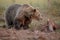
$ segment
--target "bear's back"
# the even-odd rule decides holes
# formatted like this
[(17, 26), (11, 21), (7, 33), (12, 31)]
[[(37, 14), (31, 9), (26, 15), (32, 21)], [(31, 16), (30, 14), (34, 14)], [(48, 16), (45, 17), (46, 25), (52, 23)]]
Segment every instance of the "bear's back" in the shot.
[(12, 21), (13, 20), (19, 7), (20, 7), (22, 6), (18, 4), (14, 4), (10, 6), (9, 5), (8, 10), (7, 8), (5, 15), (7, 19), (8, 16), (11, 17)]

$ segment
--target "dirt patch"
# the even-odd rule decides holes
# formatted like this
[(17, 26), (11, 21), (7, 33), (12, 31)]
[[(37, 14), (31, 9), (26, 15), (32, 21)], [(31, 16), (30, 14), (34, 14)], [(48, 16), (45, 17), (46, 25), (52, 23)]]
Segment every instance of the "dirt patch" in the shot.
[(60, 33), (56, 32), (53, 32), (47, 33), (36, 30), (33, 31), (33, 32), (29, 30), (18, 30), (12, 29), (0, 28), (0, 40), (60, 40)]

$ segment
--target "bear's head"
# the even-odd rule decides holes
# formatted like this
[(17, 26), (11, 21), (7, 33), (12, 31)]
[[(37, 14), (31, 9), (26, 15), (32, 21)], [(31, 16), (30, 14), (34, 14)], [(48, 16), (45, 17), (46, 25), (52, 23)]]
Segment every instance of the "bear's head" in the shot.
[(38, 20), (42, 19), (42, 18), (41, 14), (39, 10), (34, 8), (31, 6), (28, 7), (23, 10), (25, 15), (25, 17), (27, 17), (31, 19), (35, 19)]

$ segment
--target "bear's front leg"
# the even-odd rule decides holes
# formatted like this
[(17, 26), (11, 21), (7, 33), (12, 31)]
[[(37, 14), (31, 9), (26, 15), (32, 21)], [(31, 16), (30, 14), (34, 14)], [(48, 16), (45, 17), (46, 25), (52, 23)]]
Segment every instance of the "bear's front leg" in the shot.
[(14, 28), (18, 30), (22, 27), (22, 25), (16, 18), (14, 21)]
[(28, 25), (24, 25), (23, 28), (24, 29), (28, 29), (30, 27)]
[(24, 23), (26, 24), (23, 25), (23, 29), (29, 29), (29, 24)]

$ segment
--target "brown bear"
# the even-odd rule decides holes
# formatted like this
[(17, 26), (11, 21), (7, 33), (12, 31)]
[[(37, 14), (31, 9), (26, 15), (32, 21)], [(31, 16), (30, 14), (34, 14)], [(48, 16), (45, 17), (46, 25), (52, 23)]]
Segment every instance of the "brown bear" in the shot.
[(13, 25), (15, 28), (16, 29), (20, 29), (22, 27), (25, 29), (29, 28), (29, 24), (30, 24), (32, 19), (40, 20), (40, 14), (39, 10), (36, 9), (31, 6), (32, 5), (24, 4), (25, 5), (13, 4), (15, 5), (11, 5), (10, 8), (9, 6), (6, 12), (5, 11), (5, 16), (6, 26), (7, 24), (8, 28), (11, 28)]

